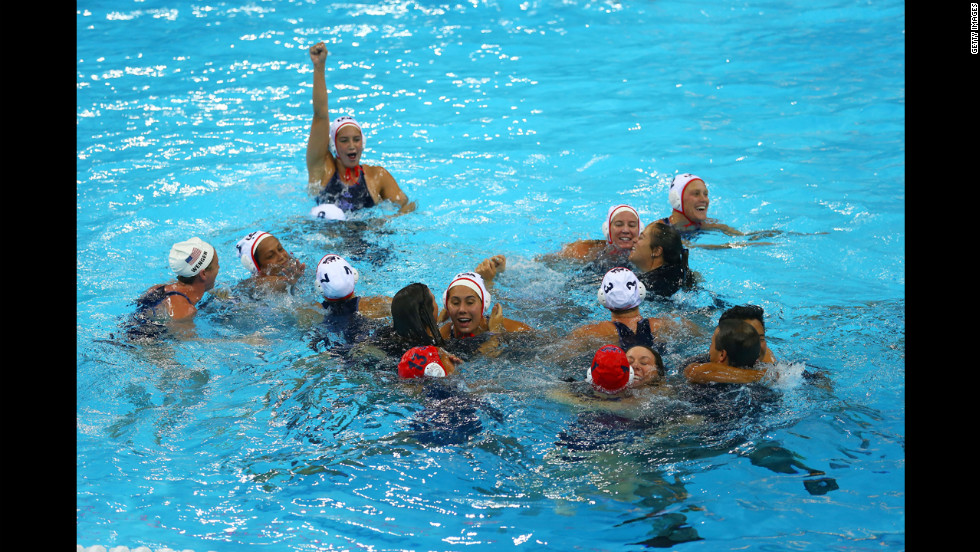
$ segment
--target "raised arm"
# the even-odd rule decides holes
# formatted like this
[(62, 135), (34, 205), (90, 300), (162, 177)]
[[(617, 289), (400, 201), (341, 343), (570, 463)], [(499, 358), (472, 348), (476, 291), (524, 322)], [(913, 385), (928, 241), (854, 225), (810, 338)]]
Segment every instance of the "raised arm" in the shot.
[(493, 285), (495, 277), (499, 272), (503, 272), (506, 267), (506, 258), (503, 254), (498, 254), (481, 261), (473, 271), (477, 273), (484, 279), (485, 285), (490, 289)]
[(328, 96), (325, 78), (325, 62), (328, 52), (324, 42), (318, 42), (309, 49), (310, 57), (314, 67), (313, 86), (313, 115), (307, 149), (306, 157), (309, 179), (309, 194), (315, 195), (326, 179), (326, 166), (334, 160), (329, 150), (330, 120), (328, 106)]

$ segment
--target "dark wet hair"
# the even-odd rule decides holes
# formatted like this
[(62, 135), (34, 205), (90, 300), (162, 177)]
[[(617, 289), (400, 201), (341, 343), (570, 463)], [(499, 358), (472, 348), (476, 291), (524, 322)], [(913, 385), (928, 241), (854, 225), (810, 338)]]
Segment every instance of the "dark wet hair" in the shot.
[(730, 320), (757, 320), (765, 328), (764, 317), (764, 309), (758, 305), (748, 305), (741, 305), (732, 307), (726, 310), (721, 316), (719, 321)]
[(431, 291), (426, 285), (419, 283), (412, 283), (398, 291), (393, 297), (391, 304), (392, 325), (396, 335), (419, 345), (443, 345), (443, 341), (439, 330), (437, 321), (433, 314), (433, 303)]
[(665, 265), (677, 265), (683, 269), (684, 273), (683, 287), (689, 288), (695, 284), (695, 277), (688, 265), (688, 249), (684, 247), (680, 234), (673, 226), (662, 221), (656, 221), (647, 226), (650, 231), (650, 248), (661, 247)]
[(658, 246), (662, 247), (665, 263), (673, 265), (683, 263), (686, 267), (686, 259), (684, 256), (684, 247), (679, 232), (672, 226), (661, 221), (655, 221), (646, 227), (652, 231), (650, 245), (651, 249)]
[(729, 319), (718, 322), (718, 333), (715, 339), (715, 349), (727, 352), (729, 365), (735, 367), (751, 367), (758, 359), (761, 348), (761, 341), (758, 332), (749, 324), (743, 320)]

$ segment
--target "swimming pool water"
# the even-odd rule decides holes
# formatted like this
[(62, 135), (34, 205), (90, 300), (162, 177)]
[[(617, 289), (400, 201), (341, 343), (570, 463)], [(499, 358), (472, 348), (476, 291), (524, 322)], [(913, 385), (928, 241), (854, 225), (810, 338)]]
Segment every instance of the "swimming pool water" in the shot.
[[(668, 546), (705, 550), (897, 550), (905, 548), (904, 4), (896, 2), (746, 2), (714, 6), (692, 2), (413, 2), (91, 3), (77, 6), (77, 489), (77, 543), (224, 551), (255, 547), (277, 550), (633, 549)], [(643, 427), (622, 431), (597, 415), (550, 399), (567, 367), (548, 362), (553, 342), (538, 342), (538, 351), (470, 362), (454, 382), (468, 392), (439, 395), (440, 385), (417, 388), (369, 365), (343, 370), (335, 358), (309, 349), (298, 308), (314, 299), (313, 285), (271, 302), (209, 303), (195, 322), (200, 340), (143, 349), (120, 347), (110, 336), (142, 290), (168, 279), (165, 255), (173, 243), (197, 234), (216, 246), (221, 262), (220, 286), (230, 289), (247, 274), (230, 252), (238, 238), (257, 228), (272, 232), (309, 267), (330, 250), (348, 255), (361, 273), (358, 293), (390, 295), (414, 280), (440, 291), (454, 274), (497, 252), (509, 258), (495, 294), (508, 313), (551, 337), (604, 313), (572, 269), (540, 260), (573, 239), (597, 237), (602, 214), (616, 201), (635, 205), (646, 222), (666, 215), (668, 179), (680, 171), (703, 175), (712, 193), (711, 216), (742, 230), (780, 230), (768, 246), (692, 250), (691, 265), (703, 278), (702, 288), (651, 308), (651, 314), (688, 317), (708, 327), (718, 318), (713, 299), (764, 306), (770, 347), (792, 368), (820, 369), (833, 381), (829, 391), (792, 379), (778, 390), (780, 406), (699, 432)], [(311, 109), (309, 45), (327, 41), (331, 110), (353, 114), (366, 126), (365, 162), (387, 167), (419, 209), (351, 242), (306, 216), (304, 151)], [(750, 456), (771, 442), (833, 479), (840, 488), (812, 495), (803, 484), (818, 478), (774, 471)], [(643, 412), (645, 420), (668, 420), (678, 405), (651, 398)], [(708, 343), (675, 343), (667, 368)], [(706, 234), (699, 243), (722, 243), (729, 239)]]

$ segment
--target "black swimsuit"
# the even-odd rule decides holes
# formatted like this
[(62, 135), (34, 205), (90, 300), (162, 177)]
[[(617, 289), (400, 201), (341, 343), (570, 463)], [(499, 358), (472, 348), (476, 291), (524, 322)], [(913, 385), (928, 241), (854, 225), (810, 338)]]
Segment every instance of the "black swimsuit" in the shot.
[(625, 351), (634, 346), (644, 346), (652, 350), (657, 352), (662, 356), (666, 353), (665, 348), (665, 344), (656, 340), (652, 333), (650, 326), (650, 322), (648, 318), (643, 318), (637, 322), (636, 332), (632, 331), (627, 325), (617, 321), (613, 321), (619, 336), (619, 345)]
[(375, 203), (366, 185), (365, 174), (361, 166), (356, 169), (359, 175), (357, 184), (348, 186), (341, 182), (338, 172), (334, 172), (324, 189), (320, 191), (316, 199), (317, 205), (328, 203), (335, 205), (344, 211), (352, 211), (364, 208), (374, 207)]
[(369, 338), (371, 333), (380, 322), (376, 322), (359, 314), (359, 296), (343, 301), (325, 301), (321, 303), (325, 310), (324, 321), (314, 330), (310, 344), (311, 348), (317, 351), (331, 349), (340, 354), (344, 353), (352, 346)]
[(669, 297), (679, 290), (684, 284), (687, 279), (687, 271), (683, 266), (676, 265), (663, 265), (653, 270), (637, 274), (637, 278), (643, 283), (647, 293), (646, 298), (652, 300), (659, 298)]
[(127, 336), (131, 339), (157, 338), (163, 335), (167, 329), (166, 325), (158, 320), (154, 312), (157, 306), (169, 297), (176, 295), (184, 297), (193, 307), (195, 303), (183, 293), (176, 291), (164, 291), (164, 285), (159, 285), (150, 289), (135, 301), (137, 309), (130, 319), (126, 329)]

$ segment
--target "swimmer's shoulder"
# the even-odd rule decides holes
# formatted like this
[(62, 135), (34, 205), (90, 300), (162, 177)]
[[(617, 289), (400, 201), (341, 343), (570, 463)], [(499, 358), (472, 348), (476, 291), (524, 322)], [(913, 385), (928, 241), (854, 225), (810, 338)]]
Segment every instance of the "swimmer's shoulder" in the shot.
[(197, 313), (197, 309), (195, 305), (191, 303), (189, 299), (182, 295), (170, 295), (164, 302), (169, 305), (167, 310), (173, 320), (189, 319)]
[(604, 250), (606, 241), (589, 239), (590, 240), (578, 240), (569, 244), (565, 244), (557, 254), (561, 258), (589, 260), (598, 257)]
[(361, 315), (370, 318), (385, 318), (390, 317), (390, 312), (391, 298), (384, 296), (367, 296), (359, 298), (358, 311)]

